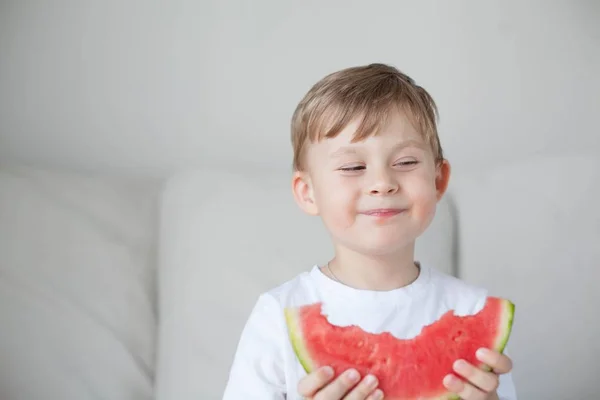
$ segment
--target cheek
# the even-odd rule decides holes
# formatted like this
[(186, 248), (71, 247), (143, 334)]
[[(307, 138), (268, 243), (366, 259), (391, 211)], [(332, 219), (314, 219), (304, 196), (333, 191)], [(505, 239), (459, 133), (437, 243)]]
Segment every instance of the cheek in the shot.
[(419, 220), (428, 221), (433, 217), (437, 203), (437, 194), (435, 186), (432, 180), (426, 179), (420, 179), (413, 182), (409, 191), (408, 192), (410, 196), (413, 207), (413, 213)]
[(350, 228), (353, 223), (355, 218), (357, 202), (359, 197), (356, 191), (349, 185), (339, 181), (331, 180), (327, 182), (323, 182), (320, 186), (319, 195), (317, 199), (321, 216), (326, 224), (333, 230), (339, 231)]

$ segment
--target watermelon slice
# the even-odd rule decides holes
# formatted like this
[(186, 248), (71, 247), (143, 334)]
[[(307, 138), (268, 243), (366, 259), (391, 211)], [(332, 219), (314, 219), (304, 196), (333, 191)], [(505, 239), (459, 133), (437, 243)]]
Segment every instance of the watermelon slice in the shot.
[(307, 373), (326, 365), (331, 366), (337, 375), (350, 368), (355, 368), (361, 375), (372, 374), (378, 378), (380, 387), (386, 400), (426, 400), (457, 399), (443, 385), (443, 377), (453, 372), (452, 365), (458, 359), (464, 359), (481, 368), (488, 369), (475, 358), (476, 350), (483, 347), (503, 352), (511, 332), (515, 306), (509, 300), (489, 296), (482, 310), (473, 315), (457, 316), (450, 310), (436, 321), (424, 327), (418, 336), (408, 339), (398, 339), (387, 332), (376, 334), (366, 332), (357, 326), (344, 327), (332, 325), (323, 313), (321, 303), (286, 309), (285, 314), (292, 346), (301, 364)]

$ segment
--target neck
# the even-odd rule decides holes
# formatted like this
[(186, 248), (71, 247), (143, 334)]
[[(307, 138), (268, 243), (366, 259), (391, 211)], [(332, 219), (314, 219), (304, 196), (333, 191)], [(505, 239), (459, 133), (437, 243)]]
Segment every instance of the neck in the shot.
[(336, 255), (329, 265), (330, 270), (333, 274), (332, 278), (340, 281), (346, 285), (358, 289), (384, 291), (392, 290), (406, 286), (413, 282), (418, 277), (419, 271), (414, 262), (414, 246), (411, 245), (406, 248), (392, 254), (377, 256), (361, 254), (346, 248), (336, 248)]

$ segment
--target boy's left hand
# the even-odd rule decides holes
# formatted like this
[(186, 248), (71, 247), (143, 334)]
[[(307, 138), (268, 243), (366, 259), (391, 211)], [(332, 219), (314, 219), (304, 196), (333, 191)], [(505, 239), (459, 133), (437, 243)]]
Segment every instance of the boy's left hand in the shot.
[(458, 360), (454, 363), (453, 368), (459, 378), (452, 373), (445, 377), (443, 382), (447, 389), (458, 395), (464, 400), (487, 400), (498, 399), (496, 392), (499, 384), (499, 375), (509, 373), (512, 369), (512, 361), (508, 356), (489, 349), (481, 349), (476, 352), (477, 359), (491, 368), (491, 371), (485, 371), (463, 360)]

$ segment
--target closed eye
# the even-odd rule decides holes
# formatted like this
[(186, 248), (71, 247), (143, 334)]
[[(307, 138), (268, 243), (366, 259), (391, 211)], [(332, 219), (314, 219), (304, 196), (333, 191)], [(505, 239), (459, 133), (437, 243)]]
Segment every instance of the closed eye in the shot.
[(405, 166), (415, 165), (418, 164), (418, 161), (414, 160), (410, 160), (412, 161), (404, 161), (396, 163), (396, 165)]
[(363, 166), (353, 166), (351, 167), (346, 167), (340, 168), (340, 170), (345, 171), (357, 171), (365, 169), (365, 167)]

